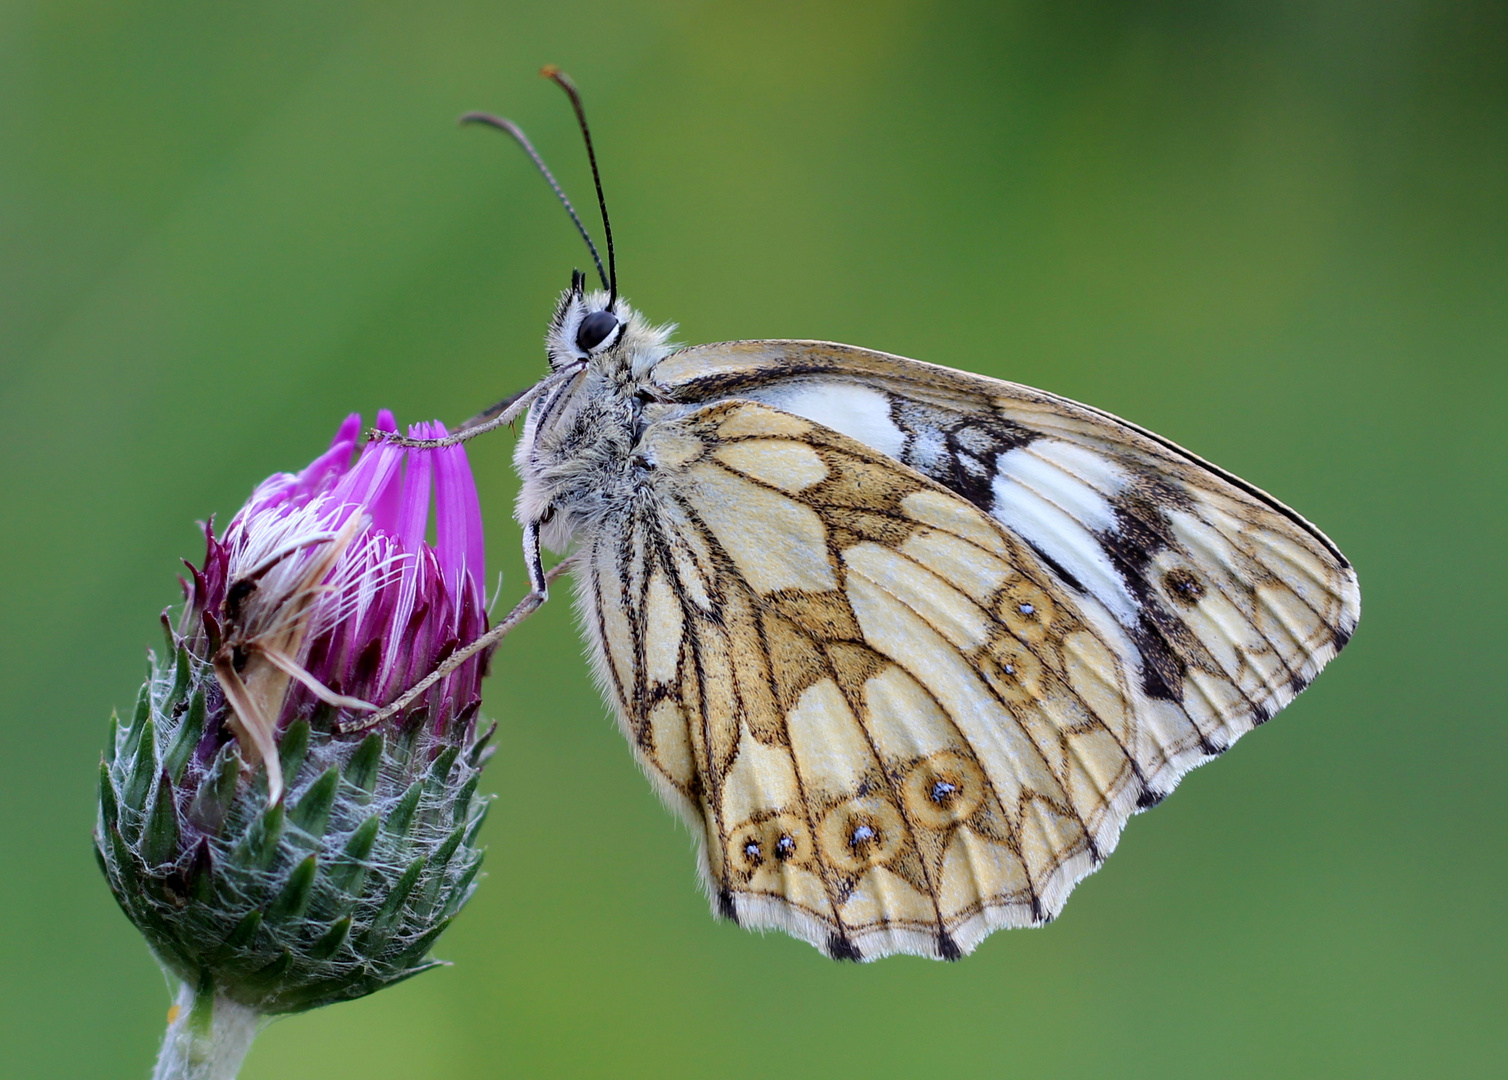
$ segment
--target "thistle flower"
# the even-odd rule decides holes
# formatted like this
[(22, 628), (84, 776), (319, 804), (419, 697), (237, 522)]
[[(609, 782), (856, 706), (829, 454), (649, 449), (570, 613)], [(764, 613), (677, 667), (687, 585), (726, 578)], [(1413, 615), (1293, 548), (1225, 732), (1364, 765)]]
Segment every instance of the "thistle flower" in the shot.
[[(472, 893), (482, 854), (474, 843), (487, 803), (475, 793), (489, 733), (479, 735), (477, 718), (487, 650), (458, 665), (391, 716), (376, 713), (486, 631), (480, 510), (464, 449), (420, 449), (370, 442), (352, 465), (361, 423), (354, 414), (341, 427), (328, 451), (297, 475), (278, 474), (261, 483), (219, 538), (205, 525), (206, 557), (183, 584), (186, 602), (176, 626), (163, 614), (168, 651), (153, 658), (130, 722), (113, 721), (101, 767), (95, 850), (113, 893), (167, 971), (184, 983), (156, 1074), (162, 1077), (232, 1077), (262, 1018), (359, 997), (434, 966), (428, 949)], [(439, 423), (413, 426), (409, 435), (429, 439), (446, 433)], [(435, 543), (425, 541), (432, 491), (436, 513)], [(394, 432), (392, 414), (382, 412), (377, 428)]]

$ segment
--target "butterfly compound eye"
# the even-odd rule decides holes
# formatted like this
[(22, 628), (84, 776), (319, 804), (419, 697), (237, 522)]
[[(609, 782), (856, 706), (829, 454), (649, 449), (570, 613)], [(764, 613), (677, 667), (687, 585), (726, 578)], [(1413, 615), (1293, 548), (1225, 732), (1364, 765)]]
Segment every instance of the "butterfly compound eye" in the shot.
[(602, 344), (618, 327), (619, 323), (614, 314), (606, 310), (599, 310), (587, 315), (581, 322), (576, 335), (576, 343), (579, 349), (589, 353)]

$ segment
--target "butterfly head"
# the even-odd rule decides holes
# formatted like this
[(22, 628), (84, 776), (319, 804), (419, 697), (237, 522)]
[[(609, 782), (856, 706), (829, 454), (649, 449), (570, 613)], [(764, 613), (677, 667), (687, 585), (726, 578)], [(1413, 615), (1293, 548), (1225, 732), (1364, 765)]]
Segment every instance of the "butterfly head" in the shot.
[(576, 365), (578, 369), (600, 356), (637, 378), (668, 351), (663, 347), (670, 328), (649, 327), (618, 295), (615, 253), (611, 226), (593, 145), (580, 96), (573, 82), (557, 68), (548, 64), (540, 73), (564, 89), (574, 109), (589, 158), (606, 244), (607, 258), (605, 266), (599, 250), (568, 197), (522, 130), (510, 120), (484, 113), (470, 113), (462, 117), (462, 123), (481, 123), (507, 133), (525, 150), (561, 202), (588, 249), (605, 291), (586, 292), (585, 276), (578, 270), (573, 273), (571, 286), (561, 298), (547, 334), (547, 351), (552, 370), (559, 372)]
[(576, 270), (569, 289), (561, 296), (546, 336), (546, 347), (552, 370), (559, 371), (571, 366), (592, 362), (600, 357), (616, 366), (624, 366), (636, 375), (663, 356), (669, 328), (652, 327), (621, 297), (615, 298), (606, 290), (587, 290), (584, 275)]
[(633, 312), (624, 300), (613, 298), (607, 291), (586, 291), (584, 275), (578, 270), (573, 273), (571, 286), (562, 296), (550, 324), (546, 344), (551, 366), (556, 370), (607, 352), (620, 342)]

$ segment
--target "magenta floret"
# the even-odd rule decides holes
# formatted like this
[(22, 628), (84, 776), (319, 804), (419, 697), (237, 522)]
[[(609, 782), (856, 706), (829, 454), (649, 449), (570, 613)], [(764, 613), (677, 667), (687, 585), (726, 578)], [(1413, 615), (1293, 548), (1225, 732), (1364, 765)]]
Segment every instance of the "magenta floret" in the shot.
[[(359, 413), (344, 420), (327, 450), (297, 475), (278, 474), (263, 482), (219, 537), (206, 525), (206, 558), (186, 585), (189, 605), (180, 629), (196, 653), (206, 658), (217, 648), (228, 620), (248, 617), (226, 606), (231, 583), (254, 577), (258, 591), (249, 603), (288, 603), (277, 586), (312, 567), (355, 514), (364, 520), (325, 576), (295, 660), (330, 692), (380, 706), (391, 702), (462, 645), (487, 631), (483, 584), (485, 561), (480, 506), (464, 447), (407, 448), (373, 440), (354, 456), (362, 428)], [(481, 654), (443, 679), (392, 721), (401, 727), (423, 712), (436, 731), (473, 722), (487, 657)], [(278, 731), (319, 707), (317, 693), (296, 681), (290, 684), (275, 723)], [(410, 437), (433, 438), (447, 433), (441, 423), (411, 425)], [(393, 415), (384, 409), (377, 418), (378, 430), (396, 431)], [(434, 504), (436, 542), (427, 541), (431, 500)]]

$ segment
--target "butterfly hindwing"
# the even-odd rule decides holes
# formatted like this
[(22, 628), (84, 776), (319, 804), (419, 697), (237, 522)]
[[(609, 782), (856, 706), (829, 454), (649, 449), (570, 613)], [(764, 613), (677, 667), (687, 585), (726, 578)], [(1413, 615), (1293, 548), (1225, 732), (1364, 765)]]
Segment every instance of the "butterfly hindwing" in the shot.
[(579, 579), (584, 620), (596, 642), (598, 669), (639, 757), (665, 794), (705, 836), (704, 871), (718, 910), (748, 925), (781, 927), (841, 958), (866, 959), (899, 951), (955, 959), (997, 927), (1039, 923), (1057, 914), (1073, 885), (1112, 850), (1126, 817), (1196, 761), (1205, 734), (1180, 711), (1144, 692), (1129, 635), (1097, 605), (1082, 603), (1034, 550), (969, 500), (899, 461), (827, 427), (763, 404), (731, 400), (649, 426), (639, 450), (652, 466), (631, 510), (599, 528)]

